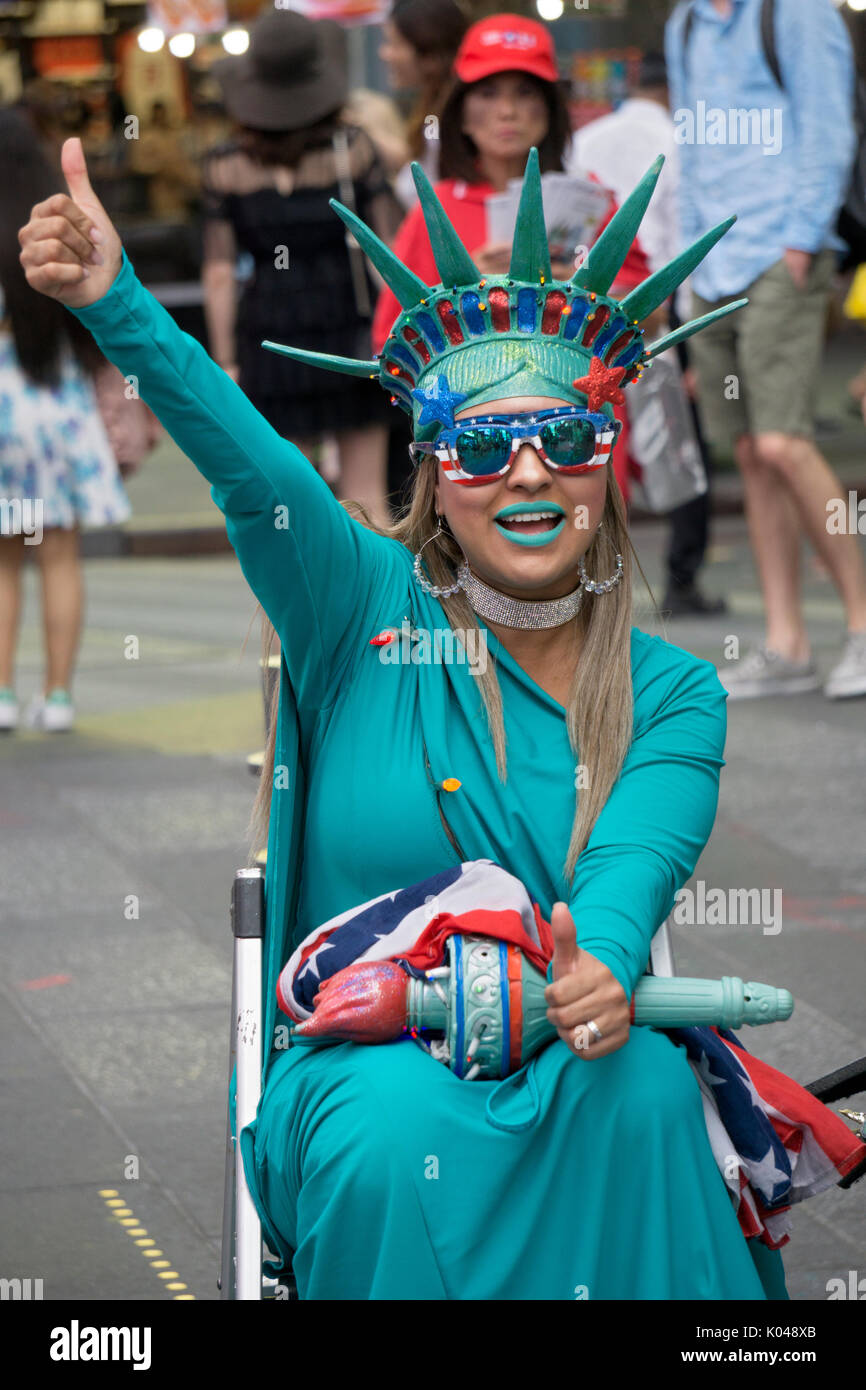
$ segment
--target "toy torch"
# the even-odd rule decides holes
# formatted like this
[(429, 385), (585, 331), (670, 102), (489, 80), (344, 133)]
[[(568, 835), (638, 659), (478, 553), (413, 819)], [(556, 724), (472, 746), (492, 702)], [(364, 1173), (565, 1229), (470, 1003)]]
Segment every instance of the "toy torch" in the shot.
[[(512, 1074), (558, 1034), (547, 1018), (546, 979), (516, 946), (493, 939), (454, 933), (446, 939), (447, 963), (416, 978), (393, 961), (363, 962), (345, 967), (324, 983), (316, 995), (313, 1016), (291, 1030), (293, 1043), (321, 1044), (347, 1042), (384, 1043), (409, 1034), (463, 1079), (496, 1079)], [(631, 1009), (633, 1024), (663, 1028), (708, 1025), (729, 1028), (786, 1020), (793, 1011), (793, 997), (787, 990), (730, 977), (711, 979), (643, 976), (634, 992)]]

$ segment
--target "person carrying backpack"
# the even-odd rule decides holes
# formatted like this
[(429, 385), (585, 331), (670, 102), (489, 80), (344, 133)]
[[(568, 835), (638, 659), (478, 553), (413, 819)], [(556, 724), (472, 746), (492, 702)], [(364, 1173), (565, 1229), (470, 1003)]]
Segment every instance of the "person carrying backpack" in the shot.
[[(744, 481), (746, 514), (766, 611), (765, 642), (717, 672), (732, 698), (798, 693), (822, 687), (827, 698), (866, 695), (866, 575), (857, 535), (830, 525), (834, 499), (844, 496), (842, 485), (814, 444), (814, 414), (827, 302), (843, 241), (836, 230), (842, 210), (851, 211), (850, 189), (857, 150), (854, 61), (846, 26), (829, 0), (690, 0), (677, 6), (666, 27), (666, 51), (674, 120), (681, 149), (680, 230), (685, 245), (713, 225), (722, 204), (739, 215), (730, 235), (706, 257), (694, 274), (692, 315), (699, 315), (745, 294), (750, 304), (738, 314), (712, 325), (692, 346), (706, 432), (716, 443), (731, 442)], [(799, 585), (800, 544), (803, 530), (825, 564), (846, 609), (847, 639), (840, 659), (824, 681), (811, 656)]]

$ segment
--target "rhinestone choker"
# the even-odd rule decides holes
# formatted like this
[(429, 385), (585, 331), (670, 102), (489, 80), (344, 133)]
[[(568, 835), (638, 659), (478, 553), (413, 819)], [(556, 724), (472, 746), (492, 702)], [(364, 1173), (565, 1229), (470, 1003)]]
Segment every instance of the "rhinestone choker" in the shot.
[(473, 609), (483, 618), (510, 628), (539, 630), (557, 627), (569, 621), (579, 612), (583, 598), (583, 586), (579, 585), (573, 592), (557, 599), (536, 601), (521, 600), (502, 593), (484, 583), (471, 573), (468, 564), (465, 560), (458, 566), (457, 581), (466, 594)]

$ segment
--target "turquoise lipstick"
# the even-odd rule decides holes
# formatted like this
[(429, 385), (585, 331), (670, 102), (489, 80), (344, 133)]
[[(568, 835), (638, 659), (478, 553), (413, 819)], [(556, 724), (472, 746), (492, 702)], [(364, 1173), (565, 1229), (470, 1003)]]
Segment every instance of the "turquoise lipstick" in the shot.
[[(500, 533), (512, 542), (526, 546), (540, 546), (548, 544), (560, 534), (565, 523), (566, 515), (563, 509), (556, 504), (523, 502), (514, 504), (501, 510), (493, 520)], [(512, 525), (501, 524), (508, 522)]]

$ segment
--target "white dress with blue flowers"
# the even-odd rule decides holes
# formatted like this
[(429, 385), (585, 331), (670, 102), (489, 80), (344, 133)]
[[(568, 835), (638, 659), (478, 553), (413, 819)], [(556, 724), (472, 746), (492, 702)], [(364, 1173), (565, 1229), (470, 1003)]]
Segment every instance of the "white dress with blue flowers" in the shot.
[[(93, 386), (69, 350), (64, 351), (57, 388), (34, 384), (19, 365), (12, 333), (0, 329), (0, 502), (0, 535), (13, 535), (23, 530), (32, 506), (41, 500), (41, 528), (101, 527), (126, 521), (132, 510), (98, 408)], [(14, 506), (16, 498), (29, 506)]]

